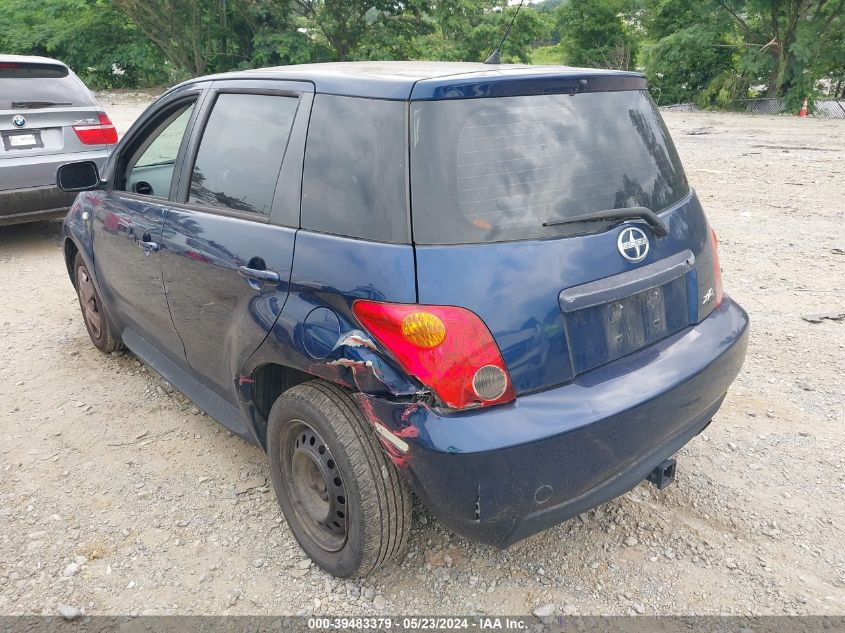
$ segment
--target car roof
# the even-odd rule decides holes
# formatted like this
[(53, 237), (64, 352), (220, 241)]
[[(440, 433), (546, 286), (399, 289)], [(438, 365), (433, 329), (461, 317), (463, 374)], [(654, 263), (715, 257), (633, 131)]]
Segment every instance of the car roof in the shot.
[(373, 62), (337, 62), (274, 67), (220, 74), (191, 81), (234, 79), (279, 79), (307, 81), (313, 84), (316, 92), (370, 98), (401, 100), (425, 100), (495, 96), (513, 96), (519, 94), (549, 94), (580, 91), (590, 82), (603, 87), (593, 89), (642, 89), (646, 86), (644, 75), (625, 71), (554, 66), (538, 66), (519, 64), (491, 64), (461, 62), (399, 61), (377, 61)]
[(0, 54), (0, 63), (36, 63), (58, 65), (66, 68), (65, 64), (55, 59), (39, 56), (16, 55), (10, 54)]

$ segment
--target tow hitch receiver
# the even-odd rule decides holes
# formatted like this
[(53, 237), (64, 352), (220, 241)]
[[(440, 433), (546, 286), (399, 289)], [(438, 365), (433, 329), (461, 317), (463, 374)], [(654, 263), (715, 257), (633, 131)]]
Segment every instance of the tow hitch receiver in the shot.
[(661, 463), (648, 475), (647, 480), (653, 484), (658, 490), (662, 490), (669, 485), (674, 482), (676, 467), (676, 459), (667, 459)]

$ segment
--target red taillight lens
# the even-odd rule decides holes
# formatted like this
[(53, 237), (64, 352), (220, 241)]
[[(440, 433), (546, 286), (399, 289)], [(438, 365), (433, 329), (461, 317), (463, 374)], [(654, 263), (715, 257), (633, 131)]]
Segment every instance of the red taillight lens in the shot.
[(723, 297), (723, 289), (720, 263), (718, 253), (718, 240), (716, 232), (711, 227), (711, 248), (713, 267), (714, 281), (715, 303), (714, 309), (722, 303)]
[(116, 130), (110, 119), (104, 112), (98, 113), (98, 124), (94, 125), (88, 125), (74, 126), (73, 128), (78, 138), (83, 144), (90, 145), (116, 144), (118, 139)]
[(479, 317), (469, 310), (460, 307), (411, 304), (391, 304), (357, 299), (353, 305), (353, 312), (364, 327), (389, 350), (404, 369), (434, 391), (441, 401), (454, 410), (511, 402), (516, 396), (499, 350), (489, 330)]

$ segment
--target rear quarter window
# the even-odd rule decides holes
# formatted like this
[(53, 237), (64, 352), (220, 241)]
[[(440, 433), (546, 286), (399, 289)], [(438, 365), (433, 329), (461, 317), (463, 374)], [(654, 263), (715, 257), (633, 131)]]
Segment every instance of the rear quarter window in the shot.
[(93, 97), (87, 87), (65, 66), (56, 64), (9, 62), (0, 62), (0, 110), (24, 109), (38, 106), (40, 101), (46, 108), (51, 106), (47, 104), (66, 106), (88, 106), (94, 103)]
[(410, 241), (406, 197), (406, 119), (404, 102), (368, 99), (320, 94), (314, 100), (306, 145), (301, 218), (302, 228), (328, 233), (382, 242), (406, 243)]

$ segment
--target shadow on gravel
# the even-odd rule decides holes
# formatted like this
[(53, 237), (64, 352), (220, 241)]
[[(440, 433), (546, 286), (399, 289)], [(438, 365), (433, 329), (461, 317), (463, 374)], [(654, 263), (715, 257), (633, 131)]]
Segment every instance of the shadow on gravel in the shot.
[(13, 253), (22, 249), (36, 248), (45, 244), (56, 245), (60, 243), (62, 220), (57, 219), (7, 226), (0, 226), (0, 253), (5, 254)]

